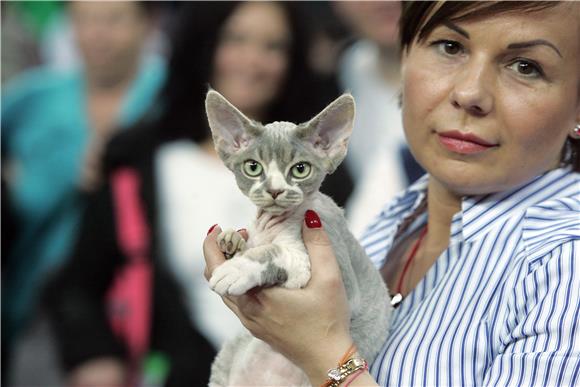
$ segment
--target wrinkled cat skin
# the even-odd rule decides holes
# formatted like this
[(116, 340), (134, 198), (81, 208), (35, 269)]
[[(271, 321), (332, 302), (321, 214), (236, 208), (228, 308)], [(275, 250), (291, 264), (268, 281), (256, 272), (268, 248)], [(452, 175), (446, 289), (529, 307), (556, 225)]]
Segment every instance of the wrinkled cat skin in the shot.
[[(344, 158), (354, 119), (354, 101), (351, 95), (342, 95), (310, 121), (299, 125), (286, 122), (276, 122), (265, 125), (255, 122), (246, 117), (217, 92), (209, 90), (206, 100), (206, 108), (216, 150), (225, 164), (234, 174), (239, 187), (258, 208), (257, 216), (248, 229), (249, 240), (244, 241), (238, 233), (232, 230), (223, 231), (218, 237), (218, 244), (229, 260), (214, 270), (209, 283), (212, 289), (221, 295), (239, 295), (257, 286), (281, 286), (289, 288), (305, 287), (310, 278), (310, 261), (301, 237), (301, 228), (305, 211), (312, 208), (318, 213), (331, 241), (341, 272), (351, 310), (351, 334), (362, 356), (371, 363), (387, 337), (391, 312), (388, 292), (382, 279), (347, 226), (342, 210), (327, 196), (318, 191), (325, 175), (332, 173)], [(252, 337), (249, 332), (225, 344), (213, 363), (210, 386), (306, 386), (310, 385), (302, 371), (259, 339)]]

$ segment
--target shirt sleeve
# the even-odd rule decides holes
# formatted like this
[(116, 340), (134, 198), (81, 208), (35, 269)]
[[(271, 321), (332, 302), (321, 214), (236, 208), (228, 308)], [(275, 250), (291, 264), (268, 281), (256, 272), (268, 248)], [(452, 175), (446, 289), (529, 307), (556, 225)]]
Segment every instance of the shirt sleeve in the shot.
[(573, 239), (561, 244), (539, 259), (528, 265), (526, 271), (510, 292), (506, 305), (506, 321), (500, 333), (500, 351), (492, 358), (485, 374), (483, 385), (504, 386), (571, 386), (580, 385), (580, 239)]

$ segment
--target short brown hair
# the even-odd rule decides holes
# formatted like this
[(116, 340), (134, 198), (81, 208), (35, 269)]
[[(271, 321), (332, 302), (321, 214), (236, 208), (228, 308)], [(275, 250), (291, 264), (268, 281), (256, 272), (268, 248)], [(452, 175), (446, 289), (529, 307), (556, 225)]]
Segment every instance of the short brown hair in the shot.
[[(488, 17), (488, 16), (508, 13), (535, 12), (550, 8), (560, 3), (552, 1), (446, 1), (442, 2), (432, 1), (403, 1), (402, 12), (399, 23), (400, 39), (400, 48), (405, 53), (416, 42), (421, 42), (438, 26), (446, 22), (456, 22)], [(580, 139), (573, 139), (569, 136), (561, 157), (561, 164), (566, 165), (571, 165), (574, 170), (580, 172)]]

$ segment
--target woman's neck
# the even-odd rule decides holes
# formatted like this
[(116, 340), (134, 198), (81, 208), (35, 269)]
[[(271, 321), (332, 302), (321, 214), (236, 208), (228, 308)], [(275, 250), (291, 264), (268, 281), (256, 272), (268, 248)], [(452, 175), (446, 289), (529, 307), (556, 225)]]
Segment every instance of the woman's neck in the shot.
[(89, 88), (87, 98), (87, 103), (88, 119), (94, 135), (101, 138), (106, 138), (117, 125), (117, 120), (126, 91), (126, 86), (113, 89), (109, 89)]
[(114, 77), (94, 74), (90, 71), (87, 71), (86, 76), (88, 113), (90, 125), (96, 135), (104, 138), (109, 135), (111, 130), (115, 129), (117, 119), (125, 96), (132, 82), (135, 73), (128, 74)]
[(461, 208), (462, 198), (450, 191), (439, 183), (436, 179), (430, 177), (428, 185), (428, 195), (427, 199), (428, 211), (428, 227), (429, 231), (424, 242), (427, 249), (434, 251), (442, 251), (447, 247), (450, 236), (451, 225), (453, 217)]

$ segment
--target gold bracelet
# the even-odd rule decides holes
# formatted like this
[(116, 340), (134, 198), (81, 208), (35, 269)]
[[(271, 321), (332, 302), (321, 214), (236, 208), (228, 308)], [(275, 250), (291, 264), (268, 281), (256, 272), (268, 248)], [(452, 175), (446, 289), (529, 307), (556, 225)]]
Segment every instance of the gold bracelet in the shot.
[(350, 359), (343, 364), (335, 368), (329, 370), (327, 374), (329, 378), (326, 383), (326, 386), (331, 387), (337, 387), (344, 382), (347, 377), (359, 370), (368, 368), (367, 361), (360, 357), (355, 357)]

